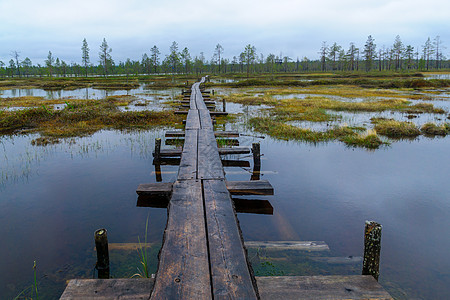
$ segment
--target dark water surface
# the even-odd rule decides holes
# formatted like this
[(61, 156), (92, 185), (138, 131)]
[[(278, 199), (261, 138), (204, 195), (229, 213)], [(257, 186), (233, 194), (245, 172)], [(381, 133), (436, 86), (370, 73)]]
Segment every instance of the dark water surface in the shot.
[[(244, 136), (239, 139), (242, 146), (257, 141), (261, 143), (262, 161), (262, 178), (270, 181), (276, 191), (274, 196), (258, 198), (269, 200), (274, 208), (274, 215), (238, 214), (245, 240), (275, 241), (280, 240), (301, 240), (326, 241), (335, 256), (362, 256), (364, 220), (375, 220), (383, 225), (381, 268), (380, 282), (394, 296), (407, 299), (446, 299), (450, 293), (450, 186), (450, 137), (433, 139), (421, 137), (413, 141), (401, 141), (375, 151), (348, 148), (339, 142), (316, 145)], [(155, 244), (150, 257), (153, 270), (166, 221), (166, 209), (142, 208), (136, 206), (136, 187), (141, 183), (156, 182), (151, 154), (155, 137), (164, 137), (164, 129), (153, 131), (133, 132), (101, 131), (90, 137), (66, 140), (59, 144), (42, 147), (31, 146), (31, 141), (40, 135), (0, 137), (0, 236), (2, 240), (0, 252), (0, 299), (11, 299), (33, 283), (33, 261), (37, 261), (37, 267), (40, 295), (44, 299), (58, 298), (64, 289), (66, 280), (72, 278), (92, 278), (95, 261), (93, 234), (97, 228), (107, 228), (110, 243), (137, 243), (139, 237), (143, 240), (147, 215), (149, 219), (148, 241)], [(137, 255), (125, 257), (111, 253), (111, 272), (113, 277), (131, 277), (140, 265)], [(226, 168), (227, 180), (250, 180), (251, 168)], [(163, 182), (175, 181), (177, 166), (162, 166)], [(227, 125), (227, 129), (233, 129), (251, 135), (239, 126)], [(305, 274), (305, 270), (298, 269), (296, 275)]]

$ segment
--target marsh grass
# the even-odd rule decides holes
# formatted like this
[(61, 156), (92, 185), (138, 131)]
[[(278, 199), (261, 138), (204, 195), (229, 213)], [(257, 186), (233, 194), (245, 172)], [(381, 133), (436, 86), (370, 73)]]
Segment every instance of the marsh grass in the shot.
[(423, 134), (427, 136), (434, 136), (438, 135), (441, 136), (445, 136), (450, 133), (450, 123), (443, 124), (441, 125), (437, 125), (433, 123), (426, 123), (420, 129)]
[(12, 130), (29, 130), (41, 132), (44, 136), (63, 137), (83, 136), (91, 134), (102, 129), (145, 129), (165, 125), (172, 125), (175, 123), (181, 123), (183, 116), (175, 115), (170, 111), (131, 111), (121, 112), (118, 108), (116, 99), (111, 99), (107, 100), (96, 100), (73, 102), (61, 110), (55, 110), (44, 106), (15, 111), (0, 111), (0, 132), (8, 133)]
[(311, 143), (328, 142), (326, 141), (338, 140), (343, 142), (349, 146), (356, 147), (360, 147), (370, 149), (377, 149), (382, 145), (387, 143), (383, 141), (377, 136), (376, 132), (371, 132), (364, 134), (359, 134), (360, 128), (355, 129), (345, 126), (333, 128), (323, 132), (319, 131), (314, 131), (310, 129), (301, 128), (283, 123), (275, 120), (269, 117), (257, 117), (249, 120), (249, 124), (255, 130), (262, 133), (265, 133), (273, 137), (286, 140), (297, 140)]
[(148, 225), (149, 215), (147, 217), (145, 231), (144, 243), (142, 244), (138, 235), (138, 241), (139, 245), (138, 247), (138, 251), (141, 261), (140, 261), (142, 269), (138, 268), (137, 267), (138, 273), (135, 273), (132, 277), (150, 278), (149, 267), (148, 249), (147, 244), (148, 229)]
[(382, 119), (372, 118), (371, 120), (374, 125), (375, 123), (374, 129), (380, 134), (392, 138), (414, 138), (421, 134), (420, 130), (414, 123), (410, 122), (403, 122), (390, 119)]
[(34, 299), (38, 300), (39, 298), (38, 290), (37, 273), (37, 266), (36, 261), (34, 261), (33, 268), (33, 284), (27, 287), (20, 292), (17, 296), (13, 298), (13, 300), (26, 299), (30, 299), (30, 300)]

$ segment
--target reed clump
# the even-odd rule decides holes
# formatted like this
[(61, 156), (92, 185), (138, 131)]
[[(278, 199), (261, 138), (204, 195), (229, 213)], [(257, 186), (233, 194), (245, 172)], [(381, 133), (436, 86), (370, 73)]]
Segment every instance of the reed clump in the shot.
[(432, 123), (426, 123), (420, 129), (423, 134), (429, 136), (434, 136), (438, 135), (441, 136), (445, 136), (450, 133), (450, 123), (439, 125)]
[(380, 134), (392, 138), (413, 138), (421, 134), (420, 130), (414, 123), (410, 122), (403, 122), (390, 119), (375, 119), (373, 118), (371, 122), (375, 124), (374, 129)]

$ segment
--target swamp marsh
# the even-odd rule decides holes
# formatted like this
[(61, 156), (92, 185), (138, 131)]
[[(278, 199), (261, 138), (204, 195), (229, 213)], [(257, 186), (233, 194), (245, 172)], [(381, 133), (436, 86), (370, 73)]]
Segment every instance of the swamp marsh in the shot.
[[(249, 146), (254, 142), (261, 142), (261, 179), (268, 179), (274, 187), (275, 196), (253, 198), (271, 201), (274, 215), (238, 214), (245, 241), (296, 240), (325, 241), (331, 249), (322, 255), (307, 253), (272, 253), (250, 248), (249, 258), (258, 275), (296, 275), (359, 274), (362, 253), (364, 220), (376, 220), (383, 225), (380, 282), (396, 299), (443, 299), (450, 293), (450, 260), (448, 256), (450, 245), (450, 191), (448, 183), (450, 91), (448, 81), (430, 82), (419, 88), (410, 87), (412, 82), (428, 82), (428, 78), (406, 76), (354, 78), (336, 75), (286, 76), (274, 77), (270, 74), (248, 80), (240, 77), (212, 78), (207, 88), (216, 90), (212, 100), (226, 99), (230, 118), (217, 118), (217, 129), (240, 131), (240, 146)], [(182, 128), (183, 117), (173, 114), (186, 80), (193, 82), (195, 78), (166, 78), (154, 80), (134, 78), (113, 80), (116, 89), (101, 90), (94, 79), (71, 79), (75, 84), (64, 81), (68, 90), (57, 90), (64, 84), (22, 80), (18, 85), (0, 83), (1, 165), (0, 235), (5, 246), (0, 248), (0, 269), (9, 271), (0, 273), (0, 298), (13, 298), (33, 282), (33, 261), (37, 262), (39, 297), (53, 299), (60, 296), (69, 278), (92, 278), (95, 259), (93, 232), (99, 228), (107, 228), (110, 241), (115, 247), (111, 252), (111, 273), (113, 277), (131, 277), (140, 265), (138, 252), (121, 244), (134, 245), (144, 237), (147, 217), (149, 221), (148, 233), (150, 272), (155, 272), (158, 254), (166, 221), (165, 209), (136, 207), (136, 186), (141, 183), (156, 181), (152, 155), (155, 138), (163, 138), (166, 130)], [(225, 167), (227, 180), (248, 180), (252, 175), (252, 167)], [(176, 177), (178, 166), (161, 166), (162, 182), (172, 182)], [(12, 89), (33, 90), (34, 95), (12, 95)], [(252, 161), (250, 157), (234, 155), (226, 158)], [(169, 145), (163, 139), (163, 148), (179, 146)], [(121, 81), (134, 86), (119, 87)], [(86, 85), (92, 97), (85, 97)], [(217, 111), (222, 109), (221, 101), (217, 101)], [(226, 139), (219, 139), (220, 145), (226, 145)], [(52, 86), (52, 93), (41, 88)], [(291, 86), (290, 81), (302, 81)]]

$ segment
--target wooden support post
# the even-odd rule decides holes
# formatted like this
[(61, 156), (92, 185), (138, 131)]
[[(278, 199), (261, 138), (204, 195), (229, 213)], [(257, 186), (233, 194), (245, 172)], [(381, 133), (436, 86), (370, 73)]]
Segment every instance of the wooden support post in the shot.
[(254, 143), (252, 144), (253, 162), (254, 160), (253, 172), (250, 180), (260, 180), (260, 171), (261, 167), (260, 156), (260, 144), (258, 143)]
[(226, 102), (225, 98), (222, 99), (223, 107), (223, 112), (226, 112)]
[(261, 162), (260, 161), (260, 144), (258, 143), (253, 143), (252, 146), (252, 150), (254, 163), (255, 167), (256, 165), (260, 166)]
[(212, 90), (212, 95), (214, 95), (214, 90)]
[(159, 159), (160, 158), (161, 146), (161, 138), (156, 138), (155, 141), (155, 153), (154, 155), (155, 159)]
[(110, 272), (109, 265), (109, 257), (108, 246), (107, 233), (106, 229), (102, 228), (95, 231), (94, 235), (96, 248), (97, 252), (97, 259), (96, 268), (98, 271), (98, 279), (109, 279)]
[(363, 264), (362, 275), (372, 275), (378, 282), (379, 272), (380, 257), (381, 245), (381, 234), (382, 226), (374, 221), (365, 221), (364, 246), (364, 255)]

